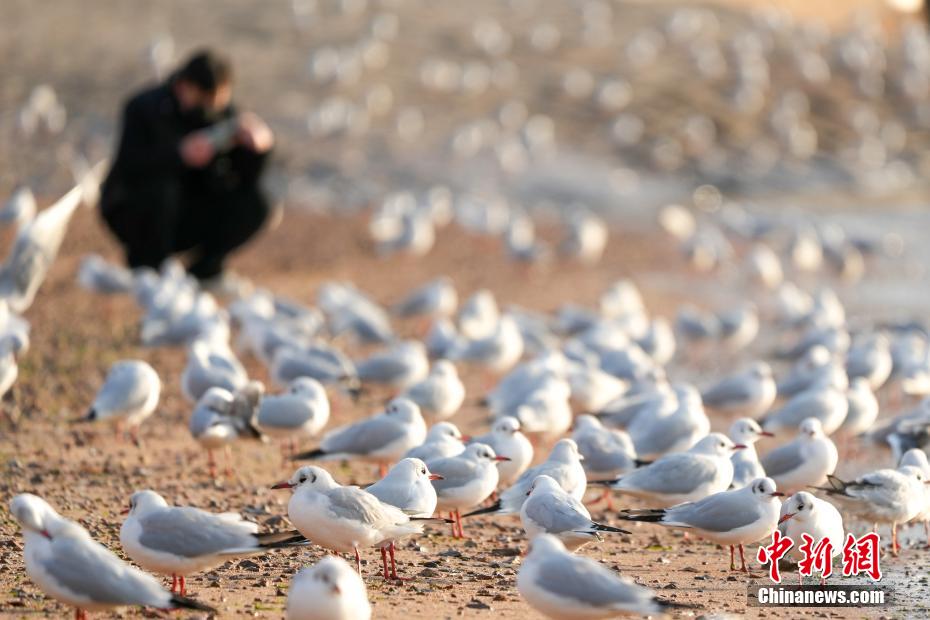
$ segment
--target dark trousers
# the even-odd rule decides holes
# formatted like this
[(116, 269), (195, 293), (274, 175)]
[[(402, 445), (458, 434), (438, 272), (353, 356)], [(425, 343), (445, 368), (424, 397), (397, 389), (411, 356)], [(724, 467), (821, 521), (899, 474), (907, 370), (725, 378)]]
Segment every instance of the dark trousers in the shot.
[(270, 208), (256, 181), (218, 189), (206, 189), (198, 184), (185, 183), (182, 179), (157, 178), (146, 182), (121, 186), (102, 201), (102, 217), (124, 247), (128, 267), (159, 267), (165, 259), (179, 252), (191, 252), (188, 272), (201, 280), (220, 275), (227, 255), (247, 241), (259, 230), (269, 214)]

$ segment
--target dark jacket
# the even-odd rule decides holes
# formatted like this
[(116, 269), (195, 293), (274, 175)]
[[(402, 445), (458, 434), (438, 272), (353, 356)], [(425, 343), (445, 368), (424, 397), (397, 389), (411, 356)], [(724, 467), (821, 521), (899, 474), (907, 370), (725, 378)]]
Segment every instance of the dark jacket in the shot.
[(243, 183), (255, 182), (263, 157), (240, 147), (218, 154), (210, 164), (203, 168), (196, 169), (185, 166), (179, 154), (179, 146), (183, 137), (193, 131), (204, 128), (236, 115), (235, 107), (231, 106), (209, 119), (202, 114), (182, 114), (169, 82), (141, 92), (132, 97), (125, 106), (122, 121), (121, 135), (112, 167), (102, 186), (101, 208), (105, 212), (133, 203), (133, 195), (138, 191), (147, 191), (151, 184), (178, 183), (185, 192), (206, 193), (228, 191)]

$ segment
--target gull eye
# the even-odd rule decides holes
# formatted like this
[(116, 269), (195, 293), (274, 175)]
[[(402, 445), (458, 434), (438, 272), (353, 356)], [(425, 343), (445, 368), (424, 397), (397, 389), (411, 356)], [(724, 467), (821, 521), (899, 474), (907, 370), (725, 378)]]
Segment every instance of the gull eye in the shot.
[(300, 484), (301, 483), (306, 482), (307, 478), (305, 475), (301, 475), (299, 479)]

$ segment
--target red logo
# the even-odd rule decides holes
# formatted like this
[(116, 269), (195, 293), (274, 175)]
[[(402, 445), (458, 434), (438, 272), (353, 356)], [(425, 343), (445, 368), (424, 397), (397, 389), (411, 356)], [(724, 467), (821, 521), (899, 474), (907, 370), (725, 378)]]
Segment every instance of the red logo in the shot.
[[(882, 579), (880, 564), (880, 539), (877, 533), (869, 533), (857, 539), (852, 534), (848, 534), (842, 552), (843, 576), (855, 576), (864, 573), (876, 582)], [(807, 534), (802, 534), (802, 543), (798, 548), (803, 556), (798, 565), (800, 576), (809, 576), (818, 574), (825, 579), (832, 574), (833, 543), (827, 537), (816, 542)], [(781, 583), (781, 577), (777, 562), (794, 547), (794, 541), (789, 537), (782, 536), (777, 529), (773, 532), (771, 544), (760, 547), (757, 553), (757, 560), (761, 565), (769, 564), (770, 579), (775, 583)]]

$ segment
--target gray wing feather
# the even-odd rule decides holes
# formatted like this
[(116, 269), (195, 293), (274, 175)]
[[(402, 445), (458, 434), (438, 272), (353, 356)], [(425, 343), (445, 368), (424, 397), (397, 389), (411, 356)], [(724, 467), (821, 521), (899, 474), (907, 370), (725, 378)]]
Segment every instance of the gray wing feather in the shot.
[(729, 377), (721, 381), (702, 394), (703, 403), (708, 406), (717, 406), (728, 403), (747, 400), (751, 395), (746, 379), (743, 377)]
[(588, 528), (592, 523), (591, 518), (578, 508), (577, 503), (571, 496), (559, 497), (548, 495), (536, 501), (529, 501), (524, 504), (528, 516), (542, 527), (549, 533), (558, 533)]
[(404, 433), (404, 427), (383, 416), (377, 416), (343, 428), (334, 430), (324, 438), (321, 446), (324, 451), (331, 453), (366, 454), (386, 445), (401, 437)]
[(363, 381), (388, 382), (393, 380), (397, 377), (406, 373), (408, 369), (407, 363), (393, 356), (377, 356), (363, 361), (357, 364), (356, 369), (358, 378)]
[(217, 554), (230, 550), (257, 547), (257, 539), (252, 535), (249, 524), (235, 523), (222, 517), (189, 507), (179, 507), (156, 512), (139, 519), (142, 526), (140, 541), (146, 547), (188, 558)]
[(298, 428), (313, 417), (313, 411), (301, 399), (285, 396), (264, 398), (261, 403), (257, 420), (259, 425), (274, 428)]
[(61, 537), (52, 542), (52, 556), (43, 562), (44, 569), (58, 582), (75, 593), (84, 595), (97, 602), (119, 605), (141, 605), (164, 606), (170, 599), (155, 578), (131, 567), (105, 548), (92, 540), (77, 538)]
[(687, 503), (668, 509), (664, 521), (681, 523), (710, 532), (726, 532), (750, 524), (760, 516), (760, 507), (757, 501), (746, 502), (744, 494), (728, 493), (723, 493), (710, 496), (697, 502)]
[(443, 476), (443, 480), (437, 480), (433, 481), (434, 487), (438, 493), (448, 489), (455, 488), (463, 486), (474, 479), (477, 463), (473, 461), (455, 457), (449, 457), (433, 460), (427, 463), (430, 472)]
[(803, 462), (803, 456), (801, 453), (801, 445), (796, 442), (791, 442), (777, 448), (760, 458), (760, 463), (768, 476), (779, 476), (787, 473), (799, 467)]
[(326, 492), (330, 500), (330, 511), (339, 518), (357, 521), (368, 524), (384, 523), (386, 515), (381, 502), (373, 495), (356, 487), (339, 487)]
[(653, 599), (653, 595), (649, 590), (626, 581), (608, 569), (587, 558), (559, 554), (558, 557), (547, 558), (541, 561), (537, 578), (537, 584), (546, 591), (596, 607), (629, 606), (648, 605)]
[(713, 477), (717, 471), (711, 459), (696, 458), (691, 455), (683, 454), (674, 454), (663, 458), (646, 467), (634, 471), (619, 478), (623, 483), (652, 492), (671, 494), (684, 494), (692, 491), (705, 481)]
[(94, 407), (105, 412), (122, 411), (141, 406), (149, 396), (151, 389), (146, 380), (134, 365), (117, 366), (108, 376), (95, 400)]

